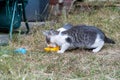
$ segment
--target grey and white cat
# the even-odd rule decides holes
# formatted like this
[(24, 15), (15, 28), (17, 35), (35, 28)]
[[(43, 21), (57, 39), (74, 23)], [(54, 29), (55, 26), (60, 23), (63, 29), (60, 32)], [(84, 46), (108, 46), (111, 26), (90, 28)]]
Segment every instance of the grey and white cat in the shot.
[(55, 45), (53, 46), (57, 45), (60, 46), (60, 50), (56, 53), (63, 53), (67, 50), (70, 49), (79, 48), (83, 48), (92, 49), (92, 51), (96, 53), (97, 52), (99, 52), (104, 45), (104, 43), (110, 43), (115, 44), (115, 42), (113, 40), (106, 37), (102, 30), (98, 29), (97, 27), (89, 26), (82, 25), (78, 25), (78, 26), (71, 27), (70, 25), (70, 27), (60, 31), (60, 28), (58, 31), (56, 30), (51, 29), (43, 32), (43, 33), (46, 37), (46, 41), (48, 45), (53, 45), (51, 46)]

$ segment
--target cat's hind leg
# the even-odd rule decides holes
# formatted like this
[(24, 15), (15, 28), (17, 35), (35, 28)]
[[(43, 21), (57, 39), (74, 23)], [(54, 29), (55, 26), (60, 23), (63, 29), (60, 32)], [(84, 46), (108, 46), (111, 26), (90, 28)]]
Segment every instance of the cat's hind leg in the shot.
[(94, 45), (96, 48), (92, 50), (94, 53), (95, 53), (99, 52), (104, 45), (104, 41), (100, 40), (99, 42), (95, 43), (95, 45)]

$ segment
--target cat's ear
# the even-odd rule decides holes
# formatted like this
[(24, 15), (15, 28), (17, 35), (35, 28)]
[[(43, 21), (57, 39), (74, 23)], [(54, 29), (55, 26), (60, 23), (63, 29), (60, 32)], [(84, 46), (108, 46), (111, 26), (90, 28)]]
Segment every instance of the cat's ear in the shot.
[(53, 30), (54, 29), (52, 29), (48, 29), (50, 30), (46, 30), (42, 31), (43, 35), (48, 36), (49, 34), (50, 36)]
[(43, 31), (43, 35), (48, 36), (58, 35), (59, 33), (60, 32), (52, 29), (48, 30)]
[(49, 31), (47, 30), (43, 31), (42, 30), (43, 35), (48, 36), (49, 35)]
[(52, 35), (58, 35), (59, 33), (60, 32), (52, 29), (50, 31), (51, 36)]

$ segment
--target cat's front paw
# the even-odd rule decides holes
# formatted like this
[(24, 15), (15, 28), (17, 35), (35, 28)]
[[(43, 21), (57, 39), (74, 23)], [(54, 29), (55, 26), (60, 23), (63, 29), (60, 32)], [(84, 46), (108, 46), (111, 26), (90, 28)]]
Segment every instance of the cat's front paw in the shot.
[(100, 50), (96, 49), (91, 50), (95, 53), (100, 52), (98, 51)]
[(65, 52), (60, 50), (58, 51), (56, 52), (60, 54), (64, 53)]

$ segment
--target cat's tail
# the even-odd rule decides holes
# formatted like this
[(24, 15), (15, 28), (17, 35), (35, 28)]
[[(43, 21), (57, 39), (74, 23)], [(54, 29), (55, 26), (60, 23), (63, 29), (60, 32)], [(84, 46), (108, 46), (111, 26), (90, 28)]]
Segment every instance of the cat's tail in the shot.
[(105, 37), (105, 41), (104, 39), (105, 43), (108, 43), (115, 44), (115, 40), (114, 42), (112, 39)]

